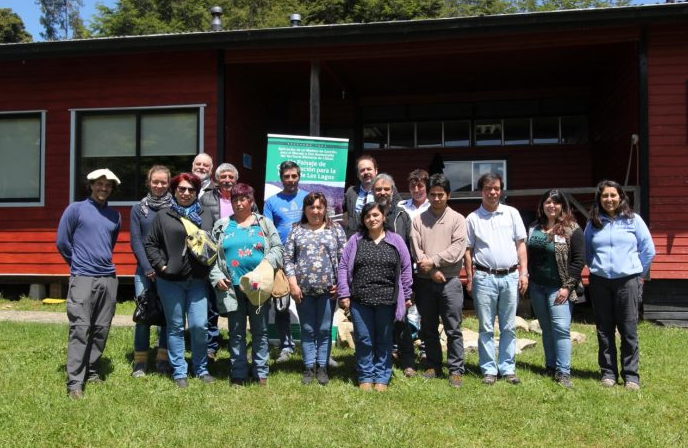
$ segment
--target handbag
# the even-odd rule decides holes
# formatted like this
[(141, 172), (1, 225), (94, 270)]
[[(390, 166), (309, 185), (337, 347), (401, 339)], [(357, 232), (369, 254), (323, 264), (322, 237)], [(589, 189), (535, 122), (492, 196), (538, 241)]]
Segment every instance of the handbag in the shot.
[(240, 288), (248, 298), (252, 305), (260, 308), (272, 295), (275, 275), (275, 270), (264, 257), (255, 269), (242, 276), (239, 283)]
[(210, 233), (197, 227), (196, 225), (186, 218), (182, 217), (181, 220), (187, 234), (185, 252), (188, 249), (197, 261), (206, 266), (212, 266), (217, 258), (218, 247)]
[(273, 303), (276, 312), (283, 313), (288, 312), (290, 306), (291, 298), (289, 284), (288, 280), (282, 268), (277, 268), (275, 272), (272, 294)]
[(151, 288), (147, 288), (142, 291), (143, 292), (134, 298), (136, 306), (132, 317), (133, 321), (140, 324), (160, 326), (166, 326), (166, 321), (165, 316), (161, 301), (155, 289)]

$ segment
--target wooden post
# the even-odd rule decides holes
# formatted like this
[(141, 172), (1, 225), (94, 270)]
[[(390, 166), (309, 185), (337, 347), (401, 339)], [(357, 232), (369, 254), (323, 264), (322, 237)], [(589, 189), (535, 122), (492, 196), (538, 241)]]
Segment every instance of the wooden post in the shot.
[(310, 88), (310, 136), (320, 136), (320, 63), (317, 61), (311, 61)]

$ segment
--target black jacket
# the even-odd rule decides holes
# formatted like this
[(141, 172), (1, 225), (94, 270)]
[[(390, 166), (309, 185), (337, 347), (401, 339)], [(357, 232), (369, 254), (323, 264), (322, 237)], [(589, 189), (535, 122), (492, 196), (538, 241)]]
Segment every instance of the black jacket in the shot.
[[(144, 244), (147, 256), (157, 275), (164, 279), (173, 281), (184, 280), (191, 278), (207, 278), (211, 267), (202, 265), (186, 249), (186, 231), (180, 219), (172, 209), (166, 209), (158, 212), (152, 224), (150, 232)], [(201, 229), (211, 232), (213, 224), (211, 214), (203, 207), (199, 213), (202, 219)], [(162, 266), (168, 266), (163, 273)]]

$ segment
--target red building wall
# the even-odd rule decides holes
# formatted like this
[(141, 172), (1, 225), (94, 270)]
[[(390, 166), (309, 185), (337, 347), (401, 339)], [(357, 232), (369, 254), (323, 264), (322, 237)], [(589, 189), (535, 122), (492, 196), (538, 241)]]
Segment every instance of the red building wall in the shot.
[[(70, 161), (70, 109), (148, 107), (171, 105), (205, 104), (204, 125), (204, 143), (206, 151), (216, 159), (217, 63), (214, 51), (94, 56), (56, 59), (1, 61), (0, 66), (0, 111), (45, 110), (45, 207), (0, 207), (0, 275), (17, 274), (68, 275), (68, 268), (55, 248), (55, 232), (62, 212), (69, 203)], [(116, 208), (122, 213), (123, 225), (113, 258), (119, 275), (133, 275), (136, 263), (129, 246), (129, 206)]]
[(688, 53), (688, 30), (683, 26), (664, 26), (651, 29), (648, 34), (649, 110), (649, 162), (650, 227), (658, 253), (652, 268), (652, 277), (659, 279), (688, 279), (688, 201), (688, 154), (687, 115)]

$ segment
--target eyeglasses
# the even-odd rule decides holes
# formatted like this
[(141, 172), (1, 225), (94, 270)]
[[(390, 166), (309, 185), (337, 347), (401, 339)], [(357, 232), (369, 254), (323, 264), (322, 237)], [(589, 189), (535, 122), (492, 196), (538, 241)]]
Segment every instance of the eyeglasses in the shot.
[(188, 192), (189, 193), (196, 193), (196, 191), (194, 187), (187, 187), (179, 186), (176, 188), (177, 192), (182, 193)]

